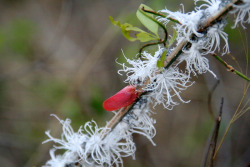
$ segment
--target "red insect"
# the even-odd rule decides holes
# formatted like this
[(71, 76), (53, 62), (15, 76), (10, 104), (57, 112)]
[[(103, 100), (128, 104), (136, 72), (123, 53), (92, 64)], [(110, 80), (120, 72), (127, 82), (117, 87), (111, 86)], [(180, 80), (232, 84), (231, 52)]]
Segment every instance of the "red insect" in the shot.
[(136, 87), (132, 86), (127, 86), (121, 90), (114, 95), (109, 98), (103, 102), (103, 108), (108, 111), (112, 111), (117, 110), (123, 107), (125, 107), (131, 104), (137, 99), (138, 95), (139, 94), (135, 91), (136, 89)]

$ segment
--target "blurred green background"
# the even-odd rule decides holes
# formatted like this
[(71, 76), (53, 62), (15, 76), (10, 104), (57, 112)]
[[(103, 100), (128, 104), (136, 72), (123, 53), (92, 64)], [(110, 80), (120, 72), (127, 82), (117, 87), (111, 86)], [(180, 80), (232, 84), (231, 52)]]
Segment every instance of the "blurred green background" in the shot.
[[(171, 10), (180, 10), (180, 3), (185, 4), (185, 10), (190, 11), (194, 8), (193, 1), (169, 0), (54, 0), (1, 0), (0, 7), (0, 166), (16, 167), (25, 166), (42, 166), (49, 158), (49, 150), (53, 143), (41, 144), (47, 138), (44, 132), (50, 129), (53, 136), (59, 136), (61, 132), (61, 127), (56, 119), (49, 114), (56, 114), (62, 119), (70, 118), (75, 131), (88, 120), (95, 119), (101, 127), (112, 117), (112, 113), (104, 111), (101, 104), (107, 98), (125, 86), (124, 77), (117, 74), (119, 67), (114, 61), (118, 58), (119, 63), (123, 61), (121, 48), (127, 57), (133, 58), (142, 44), (138, 42), (131, 43), (124, 38), (118, 28), (111, 25), (108, 16), (112, 16), (116, 20), (123, 22), (128, 22), (134, 25), (139, 25), (135, 15), (138, 6), (143, 3), (158, 11), (166, 7)], [(178, 105), (170, 112), (160, 106), (155, 108), (155, 114), (157, 134), (154, 140), (157, 145), (155, 148), (144, 136), (133, 135), (137, 146), (136, 161), (129, 157), (124, 159), (125, 167), (150, 167), (193, 167), (200, 166), (208, 138), (214, 122), (208, 112), (208, 95), (216, 81), (209, 73), (192, 79), (197, 83), (181, 94), (185, 100), (191, 99), (191, 103)], [(226, 167), (246, 166), (250, 161), (250, 115), (247, 113), (234, 123), (220, 150), (216, 160), (215, 166)], [(208, 56), (211, 63), (211, 67), (221, 81), (215, 91), (212, 100), (213, 111), (217, 113), (219, 109), (221, 96), (225, 98), (222, 124), (219, 137), (220, 139), (226, 127), (242, 97), (245, 81), (229, 72), (220, 64)], [(229, 55), (225, 55), (223, 58), (238, 69), (238, 64), (245, 73), (247, 66), (245, 48), (249, 48), (249, 44), (245, 41), (250, 39), (249, 30), (237, 29), (231, 29), (232, 23), (229, 18), (229, 24), (225, 30), (229, 35), (231, 54), (236, 58), (237, 62)], [(250, 98), (248, 93), (244, 104)]]

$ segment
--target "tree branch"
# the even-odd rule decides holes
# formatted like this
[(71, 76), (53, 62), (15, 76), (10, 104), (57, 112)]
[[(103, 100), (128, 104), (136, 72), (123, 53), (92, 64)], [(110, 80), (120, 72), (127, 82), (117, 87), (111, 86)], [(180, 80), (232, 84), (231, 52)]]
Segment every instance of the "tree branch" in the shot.
[[(233, 9), (233, 5), (236, 5), (242, 3), (242, 1), (240, 0), (232, 0), (234, 1), (229, 3), (219, 11), (212, 16), (207, 19), (202, 25), (198, 32), (204, 32), (206, 29), (207, 28), (213, 25), (230, 11)], [(169, 56), (167, 56), (166, 61), (168, 62), (165, 66), (165, 68), (167, 68), (171, 66), (175, 61), (180, 54), (181, 54), (183, 49), (186, 48), (184, 49), (191, 47), (191, 43), (185, 39), (178, 45), (177, 45), (175, 49), (171, 52)], [(113, 121), (106, 125), (106, 128), (110, 129), (110, 130), (106, 132), (106, 130), (102, 133), (105, 137), (107, 134), (104, 134), (111, 132), (113, 128), (114, 129), (121, 119), (123, 117), (133, 108), (133, 106), (137, 101), (135, 103), (121, 110), (111, 119)], [(149, 84), (147, 80), (145, 84), (145, 85)], [(119, 117), (115, 116), (117, 115), (121, 115)], [(143, 92), (140, 95), (140, 97), (143, 93)], [(194, 33), (193, 35), (190, 36), (194, 36)]]

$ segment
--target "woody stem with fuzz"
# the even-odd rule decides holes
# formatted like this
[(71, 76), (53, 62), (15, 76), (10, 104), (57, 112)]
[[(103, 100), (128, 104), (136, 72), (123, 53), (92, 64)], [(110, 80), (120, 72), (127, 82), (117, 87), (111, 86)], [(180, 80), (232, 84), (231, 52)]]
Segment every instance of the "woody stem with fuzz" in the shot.
[[(224, 16), (230, 11), (233, 9), (233, 6), (243, 2), (240, 0), (232, 0), (234, 1), (229, 3), (219, 11), (212, 16), (210, 17), (206, 20), (198, 31), (199, 32), (204, 32), (206, 29), (207, 28), (215, 24), (217, 20), (219, 20)], [(113, 129), (114, 129), (119, 122), (133, 107), (133, 105), (138, 101), (135, 101), (134, 104), (132, 104), (129, 106), (119, 111), (118, 112), (111, 120), (106, 126), (107, 127), (105, 128), (110, 130), (105, 130), (102, 132), (101, 133), (104, 139)], [(171, 66), (175, 61), (180, 54), (182, 53), (182, 49), (185, 47), (190, 47), (189, 43), (185, 38), (184, 40), (180, 42), (172, 52), (167, 56), (166, 61), (168, 62), (165, 66), (165, 68), (167, 68)], [(141, 95), (140, 93), (139, 97), (139, 99)], [(149, 80), (145, 82), (149, 82)]]
[[(240, 4), (243, 2), (240, 0), (232, 0), (234, 1), (227, 4), (227, 5), (210, 17), (205, 20), (207, 21), (204, 21), (201, 27), (198, 31), (200, 33), (205, 32), (207, 28), (213, 25), (218, 21), (222, 19), (222, 17), (226, 15), (229, 11), (233, 10), (233, 6), (236, 5)], [(167, 56), (166, 61), (169, 63), (165, 66), (167, 66), (167, 68), (173, 63), (172, 59), (177, 59), (178, 56), (182, 53), (182, 49), (186, 46), (190, 46), (189, 47), (192, 45), (187, 45), (188, 43), (192, 44), (186, 39), (182, 40), (170, 54), (171, 55)], [(192, 34), (190, 37), (190, 38), (195, 37), (195, 34)]]

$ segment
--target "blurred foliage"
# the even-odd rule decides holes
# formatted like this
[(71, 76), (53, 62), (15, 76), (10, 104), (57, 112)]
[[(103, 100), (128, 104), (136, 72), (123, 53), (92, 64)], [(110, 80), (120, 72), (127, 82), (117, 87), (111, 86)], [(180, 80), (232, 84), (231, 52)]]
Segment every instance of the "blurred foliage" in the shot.
[(105, 112), (102, 106), (103, 101), (105, 100), (103, 96), (102, 89), (101, 91), (100, 87), (93, 87), (90, 89), (91, 91), (90, 104), (89, 104), (94, 111), (98, 116), (104, 116), (102, 115), (106, 113), (106, 110)]
[(18, 19), (20, 20), (13, 20), (4, 27), (3, 26), (0, 30), (0, 53), (6, 56), (10, 56), (14, 54), (15, 55), (15, 59), (19, 57), (24, 59), (28, 59), (28, 60), (32, 59), (32, 48), (33, 50), (32, 43), (32, 38), (35, 32), (35, 25), (32, 21), (23, 19)]
[[(6, 102), (7, 91), (3, 91), (6, 89), (6, 83), (5, 82), (0, 80), (0, 106), (2, 106), (7, 103)], [(0, 109), (1, 111), (1, 107)]]
[(52, 79), (51, 80), (47, 79), (48, 80), (42, 80), (38, 82), (34, 82), (29, 88), (31, 89), (33, 93), (40, 97), (45, 103), (46, 104), (52, 107), (54, 107), (59, 104), (62, 100), (66, 92), (66, 85), (58, 80)]
[(81, 111), (81, 107), (77, 101), (72, 98), (68, 99), (67, 98), (67, 102), (66, 100), (62, 105), (59, 110), (61, 111), (64, 116), (65, 114), (65, 117), (72, 118), (77, 118), (79, 114)]

